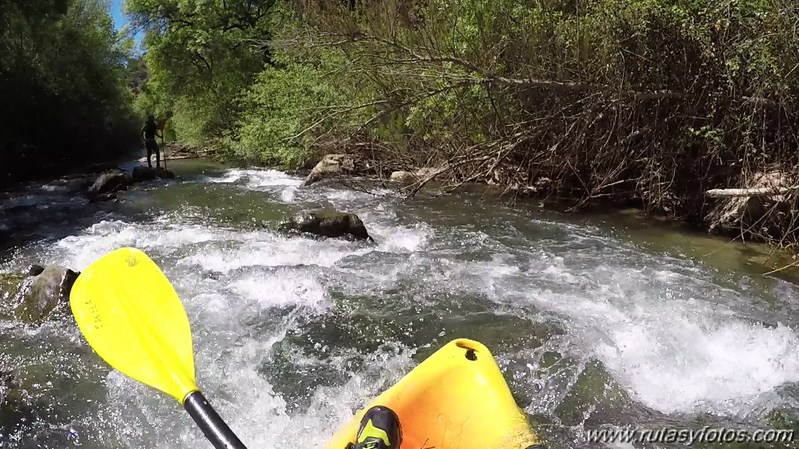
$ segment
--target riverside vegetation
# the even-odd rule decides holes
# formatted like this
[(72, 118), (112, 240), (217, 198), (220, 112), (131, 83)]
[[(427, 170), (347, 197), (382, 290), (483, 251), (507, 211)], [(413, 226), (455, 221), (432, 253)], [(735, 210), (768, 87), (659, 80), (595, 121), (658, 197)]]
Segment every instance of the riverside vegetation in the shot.
[[(171, 118), (178, 139), (193, 146), (211, 146), (226, 160), (300, 168), (328, 153), (352, 153), (369, 160), (371, 173), (387, 179), (393, 171), (433, 167), (431, 174), (453, 186), (472, 181), (499, 184), (510, 193), (568, 199), (571, 211), (595, 204), (641, 207), (649, 212), (787, 246), (797, 245), (796, 170), (797, 154), (796, 115), (799, 74), (799, 5), (786, 0), (751, 0), (708, 2), (697, 0), (335, 0), (125, 0), (133, 31), (142, 32), (145, 54), (126, 63), (134, 110)], [(706, 198), (709, 189), (761, 187), (761, 195), (731, 201)], [(783, 196), (771, 195), (779, 187)]]
[(138, 100), (161, 113), (172, 112), (182, 138), (197, 145), (212, 142), (225, 158), (298, 168), (328, 152), (351, 152), (372, 160), (376, 174), (386, 177), (394, 170), (434, 166), (447, 169), (434, 172), (454, 185), (468, 181), (497, 183), (513, 192), (570, 198), (573, 210), (598, 202), (643, 207), (646, 211), (698, 223), (718, 222), (726, 212), (740, 215), (762, 209), (753, 219), (732, 219), (725, 230), (793, 246), (797, 237), (795, 195), (749, 200), (730, 205), (704, 197), (709, 188), (793, 186), (797, 153), (796, 114), (799, 70), (798, 5), (782, 0), (748, 0), (733, 2), (646, 0), (619, 1), (551, 0), (444, 0), (195, 2), (131, 0), (126, 3), (138, 28), (146, 32), (149, 83)]
[(103, 0), (3, 0), (0, 4), (0, 134), (0, 187), (24, 180), (58, 175), (68, 170), (117, 157), (136, 143), (136, 133), (127, 63), (132, 56), (132, 40), (118, 37)]

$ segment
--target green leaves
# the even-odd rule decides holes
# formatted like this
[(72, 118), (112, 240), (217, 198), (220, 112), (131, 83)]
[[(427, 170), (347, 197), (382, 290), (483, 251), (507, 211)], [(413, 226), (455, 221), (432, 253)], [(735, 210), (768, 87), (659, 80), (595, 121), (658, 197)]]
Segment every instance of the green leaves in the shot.
[(252, 42), (270, 37), (270, 18), (275, 0), (126, 0), (126, 9), (131, 14), (134, 26), (145, 31), (146, 62), (150, 76), (147, 89), (137, 104), (154, 110), (171, 111), (176, 117), (176, 131), (180, 138), (196, 143), (221, 136), (230, 130), (239, 113), (237, 100), (255, 79), (255, 75), (269, 62), (268, 54), (255, 46)]
[[(132, 129), (129, 94), (126, 88), (126, 50), (119, 45), (105, 3), (99, 0), (8, 0), (0, 9), (0, 90), (0, 151), (8, 167), (15, 167), (15, 176), (24, 177), (26, 168), (37, 171), (49, 166), (56, 172), (70, 165), (92, 162), (128, 150), (135, 133)], [(6, 180), (7, 173), (0, 172), (0, 185)]]

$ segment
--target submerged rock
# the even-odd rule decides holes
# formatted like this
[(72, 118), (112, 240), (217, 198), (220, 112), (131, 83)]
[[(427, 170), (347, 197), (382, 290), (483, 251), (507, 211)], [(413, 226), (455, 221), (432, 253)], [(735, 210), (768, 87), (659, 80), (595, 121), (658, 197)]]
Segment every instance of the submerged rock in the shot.
[(40, 274), (25, 281), (21, 287), (17, 295), (19, 302), (14, 311), (17, 319), (29, 323), (38, 323), (48, 317), (58, 305), (67, 302), (72, 287), (79, 274), (62, 266), (54, 265), (48, 265)]
[(146, 166), (136, 166), (133, 170), (131, 176), (133, 182), (138, 182), (157, 179), (171, 179), (175, 178), (175, 174), (171, 171), (163, 168), (154, 168)]
[(372, 240), (367, 231), (363, 223), (357, 215), (349, 213), (343, 213), (325, 210), (316, 212), (307, 213), (280, 224), (279, 229), (285, 232), (307, 233), (323, 237), (336, 238), (343, 237), (358, 240)]
[(355, 172), (357, 156), (347, 154), (327, 154), (322, 159), (312, 170), (306, 179), (303, 185), (307, 186), (326, 178), (338, 176)]
[(106, 193), (115, 192), (121, 190), (125, 190), (132, 182), (131, 177), (119, 171), (111, 171), (99, 175), (89, 189), (89, 193), (96, 195)]

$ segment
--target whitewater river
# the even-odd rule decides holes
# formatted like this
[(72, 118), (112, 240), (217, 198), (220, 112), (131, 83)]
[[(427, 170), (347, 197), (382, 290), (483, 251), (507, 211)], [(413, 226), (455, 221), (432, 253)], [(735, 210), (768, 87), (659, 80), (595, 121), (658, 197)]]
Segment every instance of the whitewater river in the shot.
[[(0, 230), (14, 236), (0, 255), (0, 272), (26, 271), (30, 263), (57, 263), (79, 271), (106, 252), (128, 245), (144, 250), (162, 267), (184, 303), (193, 331), (198, 384), (250, 449), (323, 447), (326, 440), (355, 410), (447, 341), (462, 336), (482, 341), (493, 352), (519, 404), (552, 448), (589, 447), (584, 433), (603, 424), (751, 429), (772, 426), (777, 415), (796, 416), (799, 409), (799, 304), (796, 286), (786, 280), (756, 275), (766, 270), (752, 260), (765, 257), (761, 251), (661, 226), (641, 226), (635, 217), (575, 217), (541, 211), (534, 202), (513, 208), (477, 193), (407, 200), (381, 186), (368, 193), (328, 184), (301, 189), (301, 178), (272, 170), (232, 169), (201, 161), (171, 163), (183, 179), (139, 185), (115, 203), (91, 203), (74, 193), (76, 181), (60, 180), (0, 196)], [(6, 318), (0, 318), (0, 370), (15, 373), (21, 393), (13, 408), (0, 411), (0, 448), (210, 448), (176, 402), (109, 369), (87, 346), (68, 315), (33, 327)], [(270, 228), (296, 212), (322, 207), (358, 213), (376, 241), (375, 245), (280, 235)]]

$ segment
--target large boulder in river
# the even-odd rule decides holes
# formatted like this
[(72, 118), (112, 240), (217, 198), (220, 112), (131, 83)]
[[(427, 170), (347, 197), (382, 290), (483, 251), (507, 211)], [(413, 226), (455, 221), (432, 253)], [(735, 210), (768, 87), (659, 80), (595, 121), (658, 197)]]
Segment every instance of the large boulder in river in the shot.
[(284, 232), (307, 233), (322, 237), (337, 238), (341, 237), (359, 240), (372, 240), (367, 231), (363, 223), (357, 215), (349, 213), (343, 213), (325, 210), (315, 212), (307, 213), (283, 223), (278, 228)]
[(133, 168), (131, 176), (133, 182), (138, 182), (159, 179), (171, 179), (175, 178), (175, 173), (164, 168), (156, 168), (145, 166), (137, 166)]
[(17, 319), (29, 323), (41, 322), (59, 305), (68, 301), (70, 291), (79, 273), (58, 265), (47, 265), (40, 274), (25, 281), (17, 295), (19, 302), (14, 312)]
[(96, 195), (113, 192), (126, 189), (131, 183), (131, 178), (127, 175), (119, 171), (110, 171), (101, 174), (94, 182), (89, 189), (89, 194)]
[(339, 176), (355, 172), (356, 168), (357, 156), (349, 154), (327, 154), (322, 159), (312, 170), (306, 179), (303, 185), (307, 186), (326, 178)]

